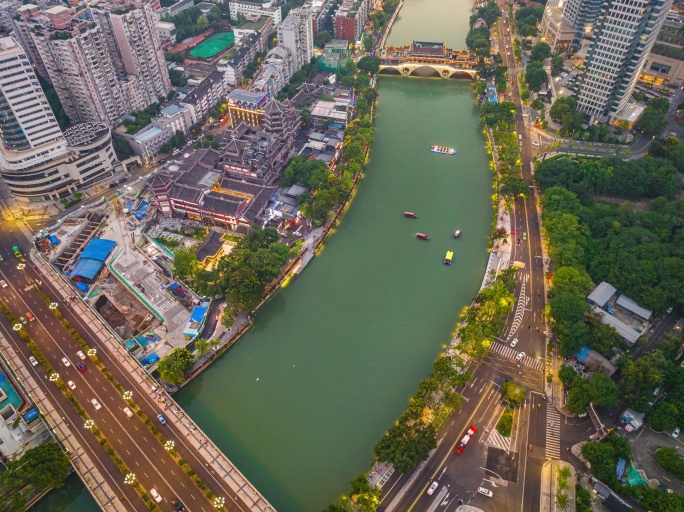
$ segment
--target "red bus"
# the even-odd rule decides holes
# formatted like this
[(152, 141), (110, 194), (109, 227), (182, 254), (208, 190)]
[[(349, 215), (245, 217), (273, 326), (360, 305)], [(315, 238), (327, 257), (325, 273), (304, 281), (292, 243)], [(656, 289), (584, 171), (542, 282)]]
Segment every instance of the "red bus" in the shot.
[(470, 441), (474, 436), (477, 430), (477, 428), (471, 425), (468, 430), (462, 438), (455, 448), (456, 453), (462, 454), (464, 449)]

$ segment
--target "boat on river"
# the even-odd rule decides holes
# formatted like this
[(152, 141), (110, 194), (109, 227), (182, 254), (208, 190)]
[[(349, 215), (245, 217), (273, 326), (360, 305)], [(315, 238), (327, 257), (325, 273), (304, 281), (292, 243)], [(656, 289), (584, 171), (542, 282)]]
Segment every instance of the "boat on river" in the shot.
[(429, 236), (423, 233), (416, 233), (416, 237), (422, 240), (429, 240)]
[(410, 218), (417, 218), (417, 216), (414, 212), (410, 212), (406, 211), (405, 213), (404, 211), (404, 216)]
[(459, 229), (457, 229), (454, 233), (453, 237), (456, 238), (458, 238), (461, 234), (461, 230)]
[(444, 264), (449, 265), (451, 265), (453, 259), (453, 255), (454, 255), (453, 251), (448, 251), (444, 259)]
[(447, 147), (437, 146), (436, 145), (431, 147), (431, 151), (435, 153), (443, 154), (452, 155), (456, 154), (456, 150), (452, 148)]

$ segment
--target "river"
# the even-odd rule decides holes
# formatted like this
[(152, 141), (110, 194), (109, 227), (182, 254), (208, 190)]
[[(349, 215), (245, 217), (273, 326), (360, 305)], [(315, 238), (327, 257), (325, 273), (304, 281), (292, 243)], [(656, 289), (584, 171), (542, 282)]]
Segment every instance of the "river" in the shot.
[[(459, 314), (479, 288), (486, 265), (488, 236), (490, 231), (492, 182), (482, 129), (470, 82), (380, 77), (375, 137), (367, 170), (351, 206), (322, 251), (296, 279), (278, 293), (257, 314), (254, 328), (230, 351), (175, 396), (181, 405), (278, 510), (285, 512), (317, 511), (349, 489), (349, 480), (372, 465), (374, 445), (406, 407), (406, 403), (452, 336)], [(451, 47), (463, 49), (471, 3), (464, 0), (407, 0), (389, 37), (388, 44), (406, 44), (410, 39), (446, 42)], [(428, 150), (433, 143), (457, 148), (456, 156), (434, 155)], [(447, 267), (441, 263), (447, 250), (455, 251), (454, 265)], [(430, 242), (418, 241), (414, 235), (418, 230), (431, 236)], [(403, 218), (404, 210), (416, 211), (418, 219)], [(457, 227), (464, 232), (457, 241), (451, 236)]]

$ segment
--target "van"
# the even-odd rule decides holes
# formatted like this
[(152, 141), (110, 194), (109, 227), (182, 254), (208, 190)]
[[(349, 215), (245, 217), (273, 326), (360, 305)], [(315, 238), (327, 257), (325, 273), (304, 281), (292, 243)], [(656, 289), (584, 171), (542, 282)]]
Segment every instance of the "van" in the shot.
[(538, 147), (540, 146), (539, 142), (535, 141), (534, 142), (533, 140), (532, 145)]
[(123, 410), (126, 415), (128, 418), (132, 418), (133, 416), (133, 414), (131, 410), (127, 407), (126, 406)]

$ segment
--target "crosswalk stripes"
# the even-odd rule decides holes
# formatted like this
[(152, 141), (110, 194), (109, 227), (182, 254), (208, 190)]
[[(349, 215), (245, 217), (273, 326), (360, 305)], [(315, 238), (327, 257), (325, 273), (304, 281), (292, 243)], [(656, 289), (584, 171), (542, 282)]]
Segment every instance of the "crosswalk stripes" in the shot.
[(167, 300), (162, 303), (156, 307), (157, 310), (162, 313), (166, 312), (173, 308), (176, 304), (172, 301)]
[(502, 436), (495, 428), (489, 434), (485, 442), (486, 445), (493, 446), (505, 450), (507, 453), (510, 449), (511, 438)]
[(547, 409), (546, 418), (547, 418), (546, 439), (546, 457), (552, 459), (560, 459), (560, 427), (561, 417), (556, 408), (549, 404), (546, 409)]
[[(495, 341), (488, 347), (493, 351), (503, 356), (514, 360), (519, 353), (520, 352), (511, 347)], [(521, 362), (522, 364), (531, 368), (539, 372), (544, 372), (544, 362), (526, 355)]]

